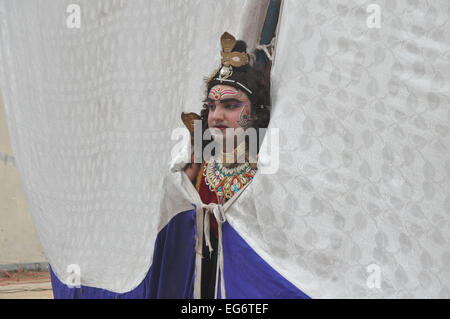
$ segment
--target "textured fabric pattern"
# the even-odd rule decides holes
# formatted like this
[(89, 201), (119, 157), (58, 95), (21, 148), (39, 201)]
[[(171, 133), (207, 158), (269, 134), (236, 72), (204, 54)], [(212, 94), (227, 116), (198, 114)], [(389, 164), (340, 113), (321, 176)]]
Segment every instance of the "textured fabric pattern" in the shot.
[[(450, 150), (449, 130), (450, 116), (450, 11), (448, 1), (285, 0), (282, 9), (272, 81), (273, 112), (270, 127), (280, 129), (279, 171), (268, 176), (258, 172), (251, 184), (227, 212), (227, 221), (246, 242), (274, 270), (311, 298), (336, 297), (450, 297)], [(0, 2), (0, 83), (16, 162), (40, 239), (55, 273), (64, 281), (68, 264), (80, 264), (82, 284), (121, 293), (130, 291), (142, 282), (151, 264), (156, 235), (176, 213), (192, 209), (188, 193), (181, 186), (181, 172), (164, 179), (170, 157), (170, 135), (172, 128), (183, 126), (178, 118), (181, 110), (200, 110), (201, 80), (219, 65), (219, 35), (225, 30), (238, 36), (243, 25), (242, 1), (108, 1), (79, 1), (82, 11), (82, 29), (67, 29), (64, 18), (68, 0), (4, 0)], [(381, 5), (381, 28), (369, 29), (367, 6), (373, 3)], [(371, 282), (373, 268), (379, 269), (380, 288)]]
[(159, 233), (156, 239), (152, 265), (144, 279), (135, 289), (125, 293), (117, 293), (94, 287), (85, 286), (75, 287), (69, 287), (60, 281), (50, 268), (53, 293), (55, 299), (124, 299), (177, 298), (192, 299), (194, 291), (195, 265), (195, 247), (196, 243), (195, 238), (195, 208), (194, 210), (178, 214), (173, 218), (169, 222)]
[[(282, 8), (275, 62), (272, 75), (274, 107), (270, 127), (280, 129), (280, 144), (279, 171), (273, 175), (256, 174), (253, 183), (228, 212), (228, 221), (257, 253), (281, 274), (312, 298), (333, 297), (356, 298), (379, 297), (450, 297), (450, 141), (449, 134), (450, 112), (450, 10), (448, 1), (304, 1), (286, 0)], [(366, 21), (370, 14), (366, 9), (373, 2), (381, 7), (381, 28), (368, 28)], [(379, 270), (380, 288), (373, 281), (374, 269)]]
[(173, 127), (183, 127), (178, 115), (184, 110), (200, 111), (203, 94), (203, 79), (220, 65), (220, 36), (225, 30), (239, 37), (247, 21), (241, 21), (248, 15), (243, 8), (253, 8), (256, 1), (224, 1), (176, 0), (162, 1), (132, 0), (76, 1), (81, 10), (81, 29), (71, 29), (66, 26), (68, 0), (1, 0), (0, 5), (0, 85), (4, 100), (11, 141), (22, 183), (40, 240), (55, 274), (64, 282), (69, 274), (65, 271), (71, 263), (81, 266), (81, 284), (121, 293), (130, 291), (142, 281), (150, 267), (156, 235), (176, 213), (189, 210), (192, 206), (182, 190), (176, 191), (177, 185), (170, 186), (170, 195), (165, 194), (163, 179), (168, 170), (172, 146), (176, 143), (170, 141)]
[(251, 249), (243, 239), (228, 223), (224, 223), (223, 228), (223, 246), (225, 259), (224, 264), (224, 274), (227, 298), (234, 299), (307, 299), (310, 298), (279, 274)]

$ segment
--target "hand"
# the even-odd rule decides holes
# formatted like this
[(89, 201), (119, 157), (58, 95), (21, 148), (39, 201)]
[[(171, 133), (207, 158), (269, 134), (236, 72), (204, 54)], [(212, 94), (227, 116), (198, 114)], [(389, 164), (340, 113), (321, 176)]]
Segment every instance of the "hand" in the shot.
[(191, 181), (193, 183), (198, 174), (200, 169), (200, 164), (198, 163), (194, 163), (194, 157), (192, 154), (191, 159), (191, 163), (187, 164), (184, 169), (184, 171), (188, 177)]

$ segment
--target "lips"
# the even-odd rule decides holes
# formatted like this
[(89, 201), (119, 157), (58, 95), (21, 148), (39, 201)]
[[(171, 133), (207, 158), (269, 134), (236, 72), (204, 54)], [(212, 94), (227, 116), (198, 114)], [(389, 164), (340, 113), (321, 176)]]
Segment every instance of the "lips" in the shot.
[(221, 130), (224, 130), (228, 127), (224, 126), (215, 126), (213, 127)]

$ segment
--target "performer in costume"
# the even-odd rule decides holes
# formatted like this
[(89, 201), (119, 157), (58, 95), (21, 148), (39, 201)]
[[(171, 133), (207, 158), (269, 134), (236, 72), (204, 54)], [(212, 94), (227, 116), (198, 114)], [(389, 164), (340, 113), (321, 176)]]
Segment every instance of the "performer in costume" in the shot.
[[(191, 163), (185, 168), (185, 172), (194, 184), (204, 204), (214, 203), (223, 205), (235, 194), (253, 179), (257, 170), (257, 156), (252, 155), (249, 138), (237, 139), (234, 130), (244, 132), (250, 128), (255, 128), (257, 138), (255, 151), (259, 150), (260, 138), (258, 128), (267, 128), (270, 117), (270, 112), (268, 107), (270, 103), (270, 82), (266, 79), (264, 70), (260, 69), (249, 64), (250, 57), (246, 52), (246, 42), (237, 40), (228, 33), (224, 33), (221, 38), (222, 50), (221, 66), (206, 80), (207, 90), (201, 115), (193, 113), (182, 113), (182, 120), (189, 130), (193, 141), (195, 120), (201, 120), (203, 133), (209, 128), (215, 140), (220, 139), (223, 147), (213, 158), (204, 158), (201, 163)], [(201, 279), (202, 277), (201, 298), (213, 298), (215, 291), (217, 252), (217, 222), (213, 216), (210, 220), (211, 226), (211, 239), (213, 250), (211, 254), (204, 241), (202, 251), (203, 257)], [(226, 148), (227, 140), (233, 139), (233, 149), (230, 153)], [(238, 154), (245, 154), (245, 161), (238, 162)], [(203, 141), (202, 149), (207, 145), (208, 141)]]

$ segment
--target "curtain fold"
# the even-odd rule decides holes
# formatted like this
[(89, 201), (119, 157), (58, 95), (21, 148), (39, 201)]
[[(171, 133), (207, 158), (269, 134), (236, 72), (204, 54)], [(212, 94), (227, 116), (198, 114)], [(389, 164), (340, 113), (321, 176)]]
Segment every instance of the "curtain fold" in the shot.
[[(172, 130), (183, 126), (180, 117), (181, 111), (200, 112), (204, 86), (203, 78), (209, 76), (220, 64), (220, 35), (227, 30), (238, 38), (243, 34), (245, 12), (242, 8), (253, 8), (257, 1), (171, 1), (79, 0), (80, 28), (73, 28), (76, 11), (69, 7), (73, 1), (49, 0), (1, 0), (0, 5), (0, 86), (4, 100), (9, 131), (20, 177), (39, 237), (53, 271), (63, 283), (70, 277), (67, 270), (70, 265), (79, 265), (81, 273), (81, 284), (120, 293), (129, 292), (140, 284), (148, 272), (151, 265), (156, 236), (176, 214), (193, 208), (188, 194), (177, 185), (170, 186), (169, 201), (163, 191), (171, 160), (171, 152), (177, 141), (171, 141)], [(176, 182), (179, 175), (170, 177)]]
[[(374, 1), (306, 1), (284, 0), (282, 6), (275, 59), (272, 74), (272, 114), (269, 128), (279, 132), (279, 156), (268, 157), (268, 163), (280, 168), (273, 174), (257, 173), (252, 184), (228, 212), (228, 222), (255, 252), (280, 274), (311, 298), (450, 298), (450, 263), (450, 135), (450, 76), (450, 10), (448, 2)], [(266, 136), (262, 147), (273, 145)]]

